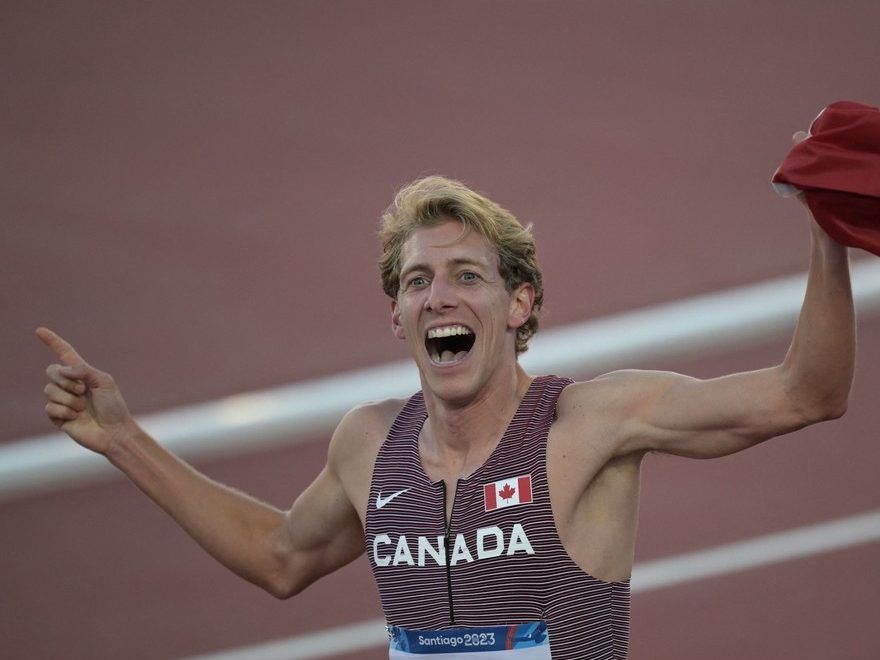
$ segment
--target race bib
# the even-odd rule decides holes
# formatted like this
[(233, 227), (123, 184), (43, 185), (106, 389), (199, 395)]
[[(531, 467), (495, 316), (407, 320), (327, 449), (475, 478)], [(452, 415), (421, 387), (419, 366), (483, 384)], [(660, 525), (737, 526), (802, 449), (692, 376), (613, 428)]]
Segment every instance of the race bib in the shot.
[(431, 660), (479, 660), (484, 659), (549, 660), (551, 656), (546, 622), (541, 621), (501, 626), (457, 628), (442, 630), (411, 630), (397, 626), (387, 626), (390, 638), (389, 660), (411, 660), (417, 656), (431, 655)]

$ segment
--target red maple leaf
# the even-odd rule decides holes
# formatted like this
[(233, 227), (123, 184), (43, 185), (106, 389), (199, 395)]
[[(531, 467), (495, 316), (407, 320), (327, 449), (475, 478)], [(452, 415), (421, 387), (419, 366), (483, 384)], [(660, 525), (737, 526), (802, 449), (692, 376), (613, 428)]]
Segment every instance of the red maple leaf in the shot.
[(504, 488), (499, 491), (498, 493), (503, 499), (508, 500), (514, 496), (516, 489), (511, 487), (510, 484), (505, 484)]

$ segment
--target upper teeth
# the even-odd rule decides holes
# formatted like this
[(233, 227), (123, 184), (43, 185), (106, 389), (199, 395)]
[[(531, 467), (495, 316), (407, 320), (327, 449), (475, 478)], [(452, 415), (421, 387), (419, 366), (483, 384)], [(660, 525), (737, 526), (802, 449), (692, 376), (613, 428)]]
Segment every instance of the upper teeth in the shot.
[(467, 328), (461, 325), (454, 325), (450, 326), (429, 329), (427, 335), (428, 339), (458, 335), (471, 334), (471, 331)]

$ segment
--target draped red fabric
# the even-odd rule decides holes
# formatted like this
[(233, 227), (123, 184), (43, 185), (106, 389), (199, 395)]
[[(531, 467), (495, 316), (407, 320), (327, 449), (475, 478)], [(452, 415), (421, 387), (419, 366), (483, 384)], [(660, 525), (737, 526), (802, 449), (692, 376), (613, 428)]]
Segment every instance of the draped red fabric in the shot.
[(793, 147), (771, 179), (782, 195), (786, 184), (803, 192), (805, 199), (817, 221), (832, 238), (843, 244), (864, 249), (880, 256), (880, 108), (843, 100), (827, 106), (812, 123), (809, 137)]

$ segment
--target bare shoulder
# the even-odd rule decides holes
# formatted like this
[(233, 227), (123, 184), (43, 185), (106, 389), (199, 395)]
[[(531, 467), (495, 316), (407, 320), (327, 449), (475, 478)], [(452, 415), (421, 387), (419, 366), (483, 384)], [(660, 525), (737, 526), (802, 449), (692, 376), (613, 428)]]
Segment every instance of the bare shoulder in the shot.
[(587, 381), (576, 382), (565, 388), (559, 398), (557, 405), (558, 420), (565, 425), (578, 423), (588, 419), (594, 424), (598, 415), (608, 415), (619, 409), (627, 407), (636, 394), (644, 385), (643, 381), (645, 372), (634, 370), (623, 370), (604, 374)]
[(406, 399), (385, 399), (387, 400), (365, 402), (352, 409), (342, 418), (335, 431), (331, 440), (329, 452), (329, 464), (340, 465), (366, 458), (374, 458), (395, 419), (406, 403)]
[(377, 454), (388, 433), (390, 428), (406, 401), (402, 399), (390, 399), (361, 404), (348, 412), (339, 423), (330, 444), (326, 469), (340, 486), (364, 523), (373, 470)]
[(697, 380), (672, 372), (629, 369), (606, 373), (588, 381), (574, 383), (563, 391), (559, 399), (557, 407), (559, 418), (564, 424), (578, 424), (588, 421), (592, 424), (606, 420), (618, 424), (633, 416), (641, 407), (650, 403), (670, 387), (678, 383)]
[(629, 442), (631, 438), (646, 437), (645, 414), (673, 387), (695, 380), (682, 375), (670, 372), (628, 369), (606, 373), (588, 381), (573, 383), (562, 392), (557, 405), (557, 416), (558, 436), (568, 439), (572, 449), (593, 452), (599, 451), (607, 460), (627, 454), (641, 447)]

